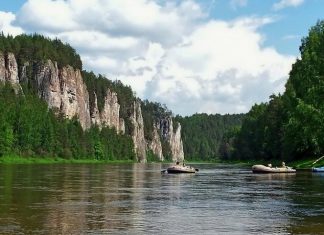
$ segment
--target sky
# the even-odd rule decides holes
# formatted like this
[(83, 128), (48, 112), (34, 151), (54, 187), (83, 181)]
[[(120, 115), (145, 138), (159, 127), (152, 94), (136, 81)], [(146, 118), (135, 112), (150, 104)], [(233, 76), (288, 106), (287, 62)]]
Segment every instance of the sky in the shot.
[(0, 31), (13, 35), (37, 33), (53, 38), (58, 38), (74, 47), (81, 56), (85, 69), (103, 75), (113, 80), (118, 79), (132, 87), (138, 97), (167, 105), (173, 112), (184, 116), (196, 113), (218, 113), (222, 114), (243, 113), (248, 112), (254, 103), (267, 102), (270, 95), (282, 93), (292, 65), (299, 56), (299, 46), (302, 38), (306, 36), (310, 27), (316, 24), (318, 20), (324, 19), (324, 0), (171, 0), (167, 1), (163, 0), (1, 0), (0, 9)]

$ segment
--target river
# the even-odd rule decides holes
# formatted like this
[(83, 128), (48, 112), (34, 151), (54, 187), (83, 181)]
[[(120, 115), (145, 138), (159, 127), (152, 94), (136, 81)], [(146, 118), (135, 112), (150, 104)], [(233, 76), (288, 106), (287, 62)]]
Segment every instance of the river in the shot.
[(200, 169), (197, 174), (183, 175), (160, 174), (167, 164), (75, 164), (67, 165), (53, 164), (51, 165), (0, 165), (0, 234), (180, 234), (324, 234), (324, 174), (305, 172), (294, 174), (266, 175), (252, 174), (249, 168), (235, 167), (227, 165), (203, 164), (196, 164), (195, 167)]

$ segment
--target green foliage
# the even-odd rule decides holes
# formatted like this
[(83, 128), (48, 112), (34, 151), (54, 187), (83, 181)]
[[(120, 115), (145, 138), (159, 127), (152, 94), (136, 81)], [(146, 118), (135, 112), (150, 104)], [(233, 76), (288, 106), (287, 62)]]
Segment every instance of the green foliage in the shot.
[(301, 59), (297, 59), (291, 70), (289, 78), (286, 84), (286, 92), (281, 96), (272, 96), (269, 103), (254, 106), (248, 114), (243, 123), (241, 131), (237, 135), (235, 141), (235, 157), (241, 159), (270, 159), (297, 160), (312, 157), (318, 157), (324, 155), (324, 143), (323, 139), (324, 133), (324, 30), (324, 21), (319, 21), (315, 26), (310, 29), (308, 37), (304, 38), (300, 47)]
[(145, 100), (141, 102), (141, 105), (142, 113), (144, 124), (144, 131), (145, 139), (148, 140), (152, 140), (153, 128), (154, 125), (159, 126), (160, 119), (161, 120), (172, 116), (172, 112), (165, 106), (167, 105), (161, 105), (160, 103), (156, 102), (151, 102), (147, 100)]
[(125, 130), (126, 134), (131, 134), (133, 130), (133, 126), (129, 120), (129, 118), (132, 112), (133, 104), (135, 100), (135, 97), (132, 90), (130, 86), (126, 86), (122, 84), (120, 80), (113, 81), (109, 80), (105, 77), (101, 75), (96, 76), (93, 72), (82, 71), (82, 75), (83, 79), (86, 84), (89, 93), (90, 105), (90, 110), (93, 111), (95, 104), (95, 97), (97, 97), (97, 104), (100, 112), (104, 109), (105, 98), (107, 94), (108, 89), (113, 92), (116, 92), (118, 97), (118, 102), (120, 105), (120, 117), (125, 120)]
[(221, 156), (220, 147), (225, 144), (223, 138), (226, 133), (233, 128), (241, 125), (241, 121), (243, 117), (243, 114), (231, 115), (219, 115), (195, 114), (189, 117), (184, 117), (176, 116), (175, 120), (181, 123), (182, 129), (182, 136), (184, 147), (184, 152), (187, 160), (197, 160), (197, 159), (206, 161), (218, 159)]
[(37, 34), (31, 35), (33, 36), (23, 34), (15, 37), (9, 36), (5, 36), (2, 32), (0, 35), (0, 52), (8, 53), (10, 52), (15, 54), (18, 64), (22, 65), (26, 62), (28, 62), (32, 65), (36, 63), (50, 59), (57, 62), (59, 67), (70, 65), (76, 69), (82, 69), (82, 63), (80, 57), (76, 52), (70, 45), (62, 43), (59, 39), (52, 40), (43, 36)]
[(160, 161), (157, 156), (157, 155), (154, 154), (152, 150), (149, 150), (146, 152), (147, 162), (160, 162)]
[(100, 131), (97, 127), (93, 127), (86, 131), (83, 131), (80, 124), (75, 117), (71, 120), (55, 116), (52, 110), (48, 109), (47, 104), (36, 96), (32, 94), (16, 95), (9, 84), (0, 87), (0, 156), (11, 155), (17, 155), (26, 157), (37, 156), (41, 157), (50, 156), (54, 158), (58, 157), (68, 159), (81, 159), (112, 160), (135, 160), (135, 155), (132, 141), (129, 136), (122, 135), (118, 135), (114, 129), (104, 128)]
[(280, 120), (284, 119), (286, 114), (283, 106), (282, 97), (273, 95), (272, 94), (270, 103), (265, 103), (258, 105), (254, 105), (244, 119), (241, 129), (238, 133), (235, 141), (234, 142), (234, 157), (242, 160), (251, 159), (281, 159), (281, 140), (283, 136), (282, 124)]

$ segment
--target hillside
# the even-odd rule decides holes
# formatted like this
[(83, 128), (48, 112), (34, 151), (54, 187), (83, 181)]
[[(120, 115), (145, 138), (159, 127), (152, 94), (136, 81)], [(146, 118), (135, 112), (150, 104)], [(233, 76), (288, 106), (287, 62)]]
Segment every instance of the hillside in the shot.
[[(132, 89), (118, 81), (112, 81), (101, 75), (96, 75), (92, 72), (82, 70), (82, 63), (80, 57), (73, 48), (57, 39), (52, 40), (39, 35), (22, 35), (15, 37), (2, 35), (0, 37), (0, 84), (1, 88), (0, 121), (0, 156), (8, 155), (31, 156), (47, 156), (69, 158), (81, 158), (111, 160), (133, 160), (146, 163), (149, 155), (150, 160), (160, 161), (167, 160), (182, 160), (184, 156), (179, 123), (174, 129), (172, 114), (166, 110), (159, 113), (149, 114), (153, 110), (145, 108), (150, 102), (143, 102), (134, 96)], [(147, 122), (143, 122), (143, 115)]]
[(224, 155), (224, 143), (225, 139), (229, 133), (235, 130), (240, 128), (244, 114), (223, 115), (217, 114), (212, 115), (202, 114), (195, 114), (191, 116), (185, 117), (176, 116), (176, 120), (182, 125), (182, 136), (184, 147), (184, 151), (187, 159), (194, 160), (216, 160), (220, 158)]

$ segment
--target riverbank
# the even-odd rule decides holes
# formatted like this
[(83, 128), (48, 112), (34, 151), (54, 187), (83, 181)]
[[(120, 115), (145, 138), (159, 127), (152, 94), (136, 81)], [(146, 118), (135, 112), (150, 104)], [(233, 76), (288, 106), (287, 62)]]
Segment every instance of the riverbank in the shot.
[(67, 159), (56, 157), (53, 158), (49, 157), (30, 157), (10, 156), (2, 156), (4, 157), (0, 157), (0, 164), (71, 164), (95, 164), (116, 163), (131, 163), (135, 162), (131, 160), (106, 160), (86, 159)]
[[(135, 161), (129, 160), (107, 160), (85, 159), (67, 159), (56, 157), (23, 157), (15, 155), (10, 156), (4, 156), (0, 157), (0, 164), (103, 164), (126, 163), (135, 163)], [(271, 160), (266, 161), (258, 160), (259, 161), (253, 160), (243, 161), (239, 160), (223, 161), (217, 159), (213, 161), (201, 161), (197, 160), (185, 161), (186, 164), (200, 164), (204, 163), (223, 164), (236, 165), (248, 167), (257, 164), (261, 164), (266, 165), (270, 163), (274, 166), (280, 166), (282, 161), (275, 160), (271, 161)], [(286, 162), (286, 165), (298, 169), (311, 169), (309, 168), (324, 166), (324, 158), (314, 163), (317, 159), (308, 159), (300, 160), (296, 161)], [(174, 163), (171, 161), (166, 161), (165, 163)], [(147, 163), (153, 163), (156, 161), (151, 161)]]
[[(292, 168), (299, 169), (310, 169), (314, 167), (317, 167), (324, 166), (324, 158), (316, 162), (317, 159), (315, 158), (311, 158), (313, 159), (306, 159), (294, 161), (289, 161), (285, 162), (287, 166), (294, 167)], [(266, 165), (270, 163), (274, 166), (281, 166), (282, 162), (283, 161), (277, 160), (254, 160), (244, 161), (240, 161), (236, 160), (238, 161), (222, 161), (221, 163), (237, 165), (248, 166), (252, 166), (258, 164)]]

